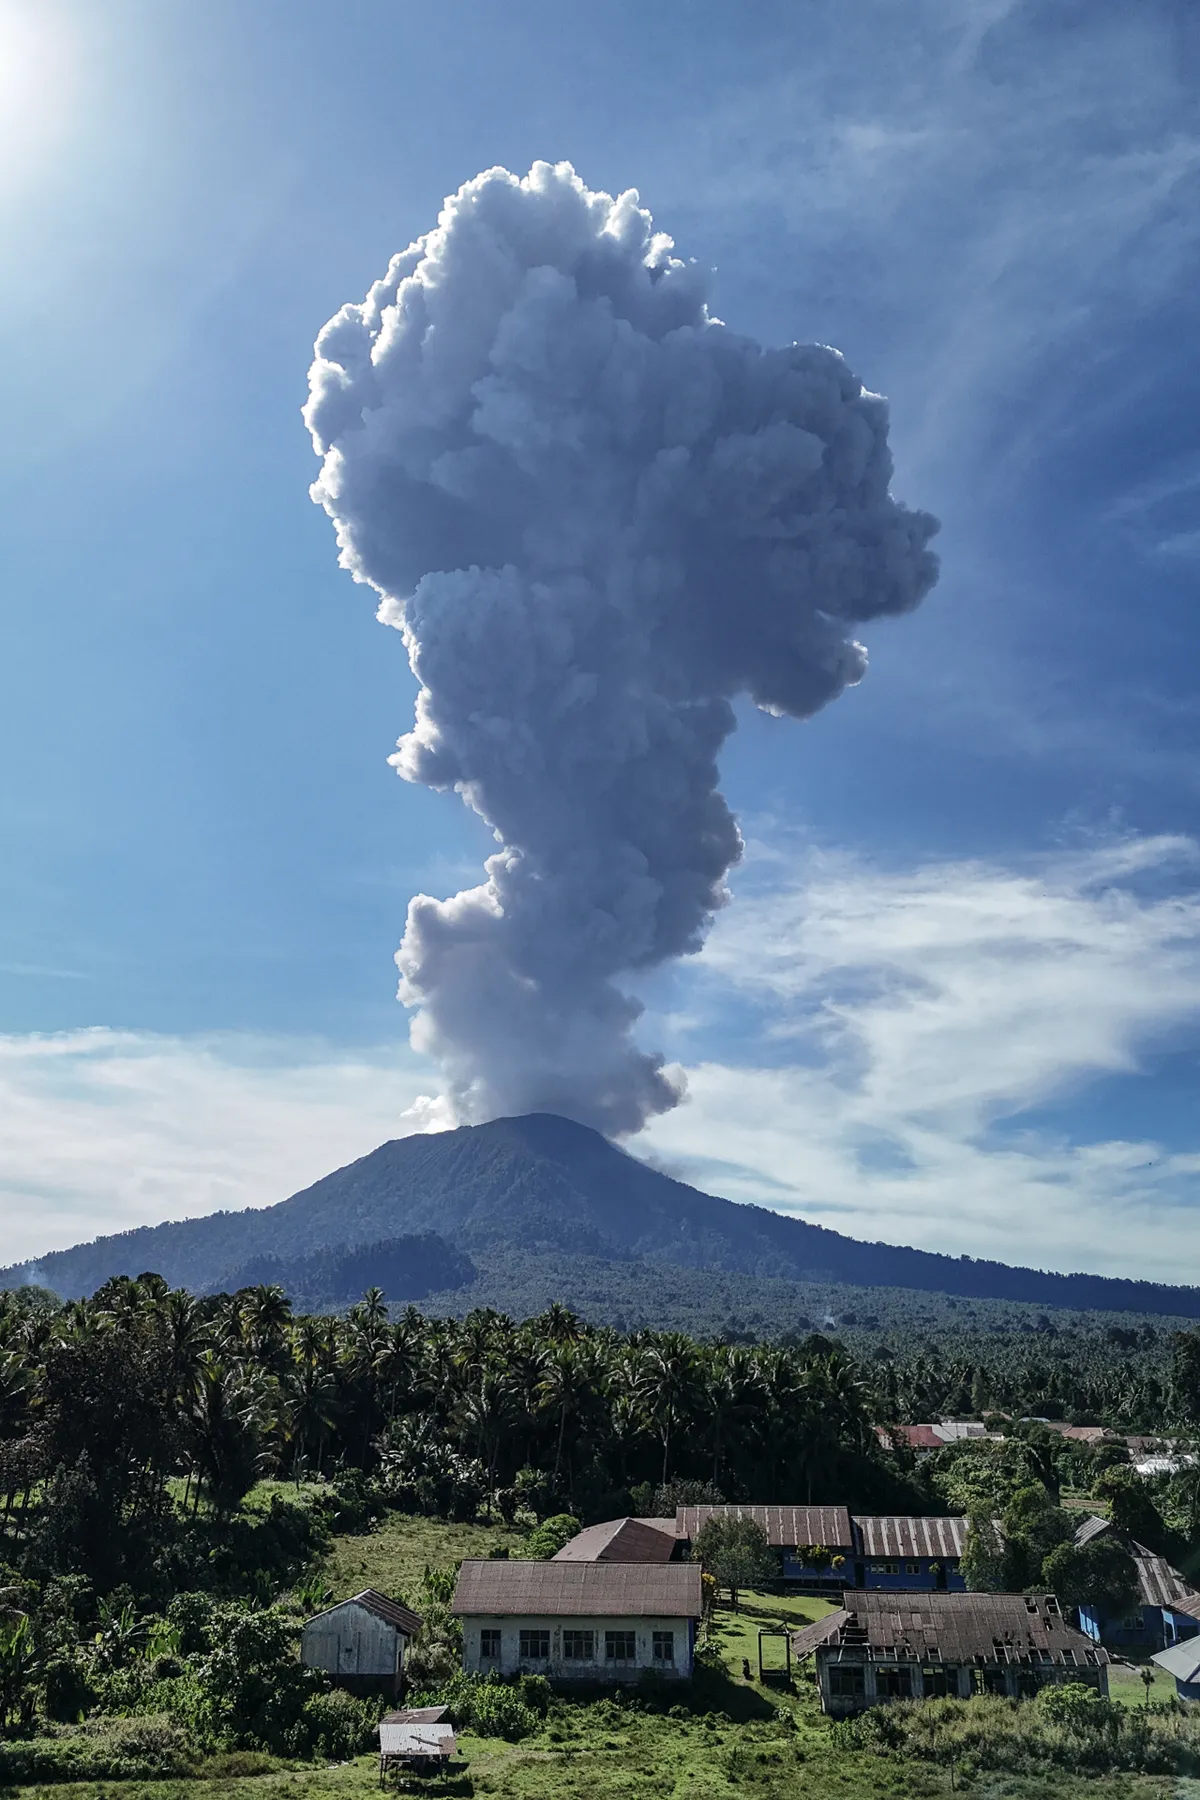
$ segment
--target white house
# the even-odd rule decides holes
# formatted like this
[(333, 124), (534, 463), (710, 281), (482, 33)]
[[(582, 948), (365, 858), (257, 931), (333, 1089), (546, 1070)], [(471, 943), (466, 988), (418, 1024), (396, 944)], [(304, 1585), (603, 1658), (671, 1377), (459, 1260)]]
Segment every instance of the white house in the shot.
[(347, 1686), (400, 1686), (403, 1673), (403, 1658), (408, 1643), (420, 1630), (422, 1620), (407, 1607), (370, 1588), (311, 1617), (303, 1627), (301, 1637), (301, 1660), (305, 1666), (320, 1670)]
[(666, 1678), (686, 1679), (691, 1676), (696, 1629), (702, 1610), (700, 1566), (692, 1563), (628, 1563), (565, 1561), (467, 1560), (462, 1564), (451, 1610), (463, 1620), (463, 1669), (475, 1673), (539, 1672), (556, 1681), (630, 1682), (651, 1671)]

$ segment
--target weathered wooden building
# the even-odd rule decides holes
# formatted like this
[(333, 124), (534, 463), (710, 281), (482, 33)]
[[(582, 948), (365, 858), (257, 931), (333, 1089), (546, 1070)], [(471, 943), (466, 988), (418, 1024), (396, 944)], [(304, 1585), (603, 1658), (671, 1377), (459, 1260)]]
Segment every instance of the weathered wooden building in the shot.
[(420, 1630), (422, 1620), (406, 1606), (370, 1588), (311, 1617), (301, 1629), (301, 1659), (305, 1666), (321, 1670), (342, 1685), (357, 1689), (388, 1688), (397, 1692), (403, 1679), (403, 1661), (407, 1646)]
[(556, 1681), (627, 1682), (652, 1671), (666, 1678), (685, 1679), (691, 1676), (696, 1630), (702, 1611), (700, 1565), (681, 1562), (631, 1563), (571, 1560), (538, 1562), (490, 1560), (463, 1561), (451, 1609), (463, 1622), (463, 1669), (476, 1674), (538, 1672)]
[(797, 1633), (791, 1642), (796, 1659), (814, 1656), (823, 1709), (832, 1715), (846, 1715), (889, 1700), (916, 1698), (968, 1697), (977, 1693), (1030, 1698), (1048, 1684), (1064, 1682), (1087, 1684), (1106, 1694), (1108, 1653), (1066, 1622), (1055, 1596), (939, 1592), (903, 1595), (878, 1591), (846, 1591), (841, 1609)]

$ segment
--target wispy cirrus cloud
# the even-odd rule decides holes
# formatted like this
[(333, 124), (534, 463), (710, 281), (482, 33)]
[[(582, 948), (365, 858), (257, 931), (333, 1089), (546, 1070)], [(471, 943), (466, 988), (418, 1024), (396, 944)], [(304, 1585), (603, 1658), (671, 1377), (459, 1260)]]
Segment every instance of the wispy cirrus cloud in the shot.
[[(698, 963), (693, 1018), (675, 1049), (688, 1064), (692, 1104), (674, 1120), (657, 1120), (643, 1140), (706, 1184), (861, 1236), (1048, 1266), (1180, 1278), (1200, 1250), (1200, 1139), (1167, 1147), (1151, 1138), (1096, 1135), (1047, 1121), (1047, 1114), (1100, 1078), (1136, 1078), (1146, 1053), (1194, 1035), (1200, 1022), (1200, 901), (1196, 844), (1160, 836), (1066, 850), (1013, 864), (943, 861), (897, 872), (815, 852), (751, 860), (753, 885), (722, 918)], [(738, 1054), (693, 1061), (689, 1047), (719, 1038), (716, 1023), (736, 997), (747, 1010)]]

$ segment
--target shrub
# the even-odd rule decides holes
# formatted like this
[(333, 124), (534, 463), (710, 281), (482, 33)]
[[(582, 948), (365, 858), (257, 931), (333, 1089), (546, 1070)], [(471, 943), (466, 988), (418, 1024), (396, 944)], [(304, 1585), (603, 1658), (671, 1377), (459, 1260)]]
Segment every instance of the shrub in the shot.
[(519, 1553), (523, 1558), (534, 1560), (551, 1560), (563, 1546), (581, 1530), (580, 1521), (572, 1515), (563, 1513), (548, 1517), (530, 1534), (521, 1547)]
[(304, 1704), (298, 1726), (291, 1735), (292, 1754), (323, 1758), (329, 1761), (346, 1761), (373, 1748), (382, 1707), (379, 1700), (355, 1697), (342, 1690), (314, 1693)]
[(0, 1743), (0, 1782), (13, 1786), (37, 1782), (149, 1780), (182, 1776), (191, 1772), (194, 1756), (185, 1733), (174, 1722), (160, 1717), (104, 1720), (49, 1736), (18, 1743)]
[[(480, 1735), (500, 1737), (513, 1741), (529, 1736), (538, 1729), (543, 1709), (549, 1706), (549, 1688), (542, 1677), (522, 1677), (518, 1686), (510, 1685), (495, 1673), (480, 1677), (458, 1672), (433, 1691), (413, 1696), (413, 1705), (439, 1703), (446, 1706), (456, 1727), (476, 1730)], [(526, 1688), (526, 1683), (543, 1684)]]

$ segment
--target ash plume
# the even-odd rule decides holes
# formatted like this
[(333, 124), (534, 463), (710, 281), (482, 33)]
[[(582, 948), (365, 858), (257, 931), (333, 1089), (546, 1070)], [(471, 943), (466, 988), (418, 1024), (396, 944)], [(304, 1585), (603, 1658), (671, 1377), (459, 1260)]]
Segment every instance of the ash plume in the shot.
[(706, 309), (706, 272), (679, 258), (631, 190), (616, 198), (588, 190), (568, 164), (537, 163), (525, 179), (492, 168), (447, 200), (436, 229), (396, 256), (362, 303), (343, 307), (318, 337), (305, 417), (324, 465), (311, 493), (335, 522), (343, 566), (380, 595), (378, 617), (401, 632), (419, 688), (415, 723), (390, 760), (404, 779), (457, 792), (495, 831), (484, 883), (445, 900), (414, 897), (397, 960), (414, 1045), (442, 1063), (455, 1116), (464, 1122), (539, 1110), (561, 1113), (615, 1135), (630, 1133), (681, 1098), (682, 1082), (632, 1038), (641, 1007), (616, 981), (700, 947), (742, 845), (718, 784), (717, 760), (740, 694), (771, 713), (804, 719), (861, 678), (867, 661), (854, 625), (914, 608), (935, 580), (934, 520), (891, 499), (886, 402), (865, 390), (836, 350), (814, 345), (768, 349), (729, 330)]

